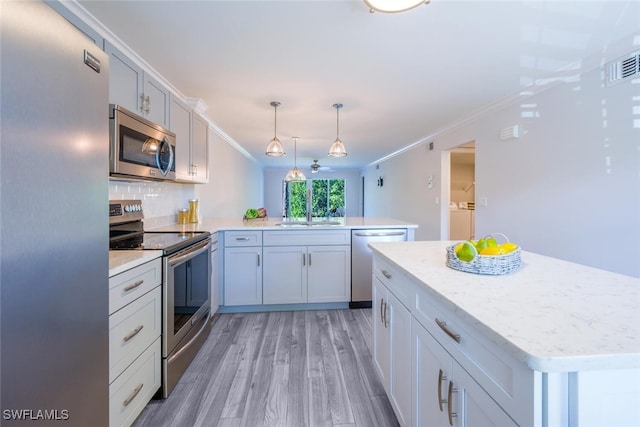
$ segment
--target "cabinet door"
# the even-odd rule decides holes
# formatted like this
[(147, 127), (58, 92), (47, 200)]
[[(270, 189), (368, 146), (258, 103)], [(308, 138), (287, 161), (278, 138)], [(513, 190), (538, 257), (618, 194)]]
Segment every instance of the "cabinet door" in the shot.
[(457, 415), (454, 419), (454, 425), (469, 427), (517, 427), (517, 425), (489, 395), (478, 384), (461, 366), (454, 362), (453, 368), (454, 370), (452, 388), (458, 392), (452, 394), (452, 409)]
[(390, 337), (389, 330), (385, 321), (387, 298), (387, 290), (377, 277), (373, 274), (372, 278), (373, 284), (372, 306), (374, 325), (373, 323), (374, 335), (374, 362), (385, 389), (389, 394), (390, 358)]
[(176, 134), (176, 148), (175, 156), (176, 178), (179, 180), (191, 180), (191, 175), (189, 174), (190, 154), (191, 126), (191, 110), (189, 106), (178, 98), (172, 95), (170, 98), (170, 120), (169, 129)]
[(389, 335), (390, 355), (390, 378), (388, 395), (396, 413), (397, 418), (401, 425), (406, 426), (411, 425), (411, 387), (412, 383), (411, 366), (411, 353), (409, 349), (411, 348), (411, 315), (408, 309), (401, 304), (390, 292), (387, 293), (388, 303), (388, 311), (387, 309)]
[(192, 116), (192, 130), (190, 170), (194, 182), (203, 183), (208, 183), (208, 122), (201, 116), (193, 111)]
[(412, 331), (412, 346), (414, 377), (412, 398), (414, 411), (413, 425), (420, 426), (513, 427), (518, 426), (506, 413), (446, 351), (424, 327), (417, 322), (413, 320)]
[(237, 305), (257, 305), (262, 304), (262, 247), (231, 247), (225, 248), (224, 257), (224, 305), (232, 306)]
[(143, 75), (143, 93), (146, 100), (147, 96), (149, 101), (145, 103), (144, 116), (151, 121), (166, 128), (169, 126), (169, 92), (164, 86), (154, 79), (149, 74), (145, 73)]
[(143, 92), (143, 70), (138, 66), (124, 54), (107, 41), (105, 41), (105, 51), (109, 56), (110, 60), (109, 79), (109, 103), (117, 104), (137, 114), (142, 114), (140, 107), (140, 97)]
[(453, 365), (451, 357), (423, 326), (413, 319), (412, 324), (412, 364), (414, 372), (414, 380), (412, 389), (413, 425), (419, 427), (448, 426), (448, 381), (452, 374)]
[(308, 302), (312, 303), (321, 302), (346, 302), (350, 301), (351, 254), (349, 245), (342, 246), (308, 246)]
[(264, 260), (263, 275), (263, 304), (276, 304), (307, 303), (307, 248), (303, 246), (263, 247)]

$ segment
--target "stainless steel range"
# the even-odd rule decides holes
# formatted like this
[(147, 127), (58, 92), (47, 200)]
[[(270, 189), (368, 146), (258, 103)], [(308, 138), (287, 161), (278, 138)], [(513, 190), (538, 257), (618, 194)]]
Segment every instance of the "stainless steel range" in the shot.
[(209, 316), (210, 308), (210, 280), (211, 274), (210, 251), (210, 232), (144, 232), (142, 204), (140, 200), (124, 200), (109, 202), (110, 250), (163, 250), (163, 317), (162, 340), (162, 397), (166, 398), (197, 353), (208, 335), (210, 328)]

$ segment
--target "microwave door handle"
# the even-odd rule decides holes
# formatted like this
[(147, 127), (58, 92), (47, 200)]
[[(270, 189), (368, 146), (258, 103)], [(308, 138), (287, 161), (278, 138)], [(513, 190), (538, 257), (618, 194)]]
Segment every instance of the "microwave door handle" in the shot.
[[(164, 137), (160, 143), (160, 145), (156, 153), (156, 163), (159, 170), (163, 176), (166, 176), (173, 166), (174, 156), (173, 150), (168, 140)], [(169, 151), (169, 160), (166, 169), (163, 169), (161, 164), (160, 157), (162, 150), (162, 146), (166, 144)]]

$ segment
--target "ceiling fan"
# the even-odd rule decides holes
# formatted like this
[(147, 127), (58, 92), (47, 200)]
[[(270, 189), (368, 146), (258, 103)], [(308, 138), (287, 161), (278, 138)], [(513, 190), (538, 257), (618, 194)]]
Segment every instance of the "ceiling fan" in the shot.
[(325, 166), (320, 166), (322, 165), (318, 164), (318, 160), (314, 159), (314, 163), (311, 165), (310, 166), (312, 173), (316, 173), (320, 171), (330, 171), (331, 169), (332, 168)]

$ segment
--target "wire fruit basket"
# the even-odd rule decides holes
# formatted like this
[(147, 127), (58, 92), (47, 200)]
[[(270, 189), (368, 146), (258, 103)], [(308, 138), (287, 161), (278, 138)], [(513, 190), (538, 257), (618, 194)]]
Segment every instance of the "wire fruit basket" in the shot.
[[(476, 252), (475, 258), (468, 262), (460, 260), (455, 253), (455, 249), (458, 243), (457, 243), (446, 248), (447, 254), (446, 265), (450, 268), (461, 271), (470, 273), (486, 275), (502, 275), (507, 274), (519, 268), (521, 263), (521, 250), (519, 246), (513, 251), (509, 253), (501, 255), (481, 255)], [(509, 240), (503, 233), (493, 233), (491, 237), (501, 236), (507, 243)]]

